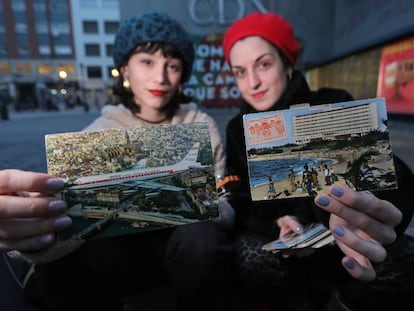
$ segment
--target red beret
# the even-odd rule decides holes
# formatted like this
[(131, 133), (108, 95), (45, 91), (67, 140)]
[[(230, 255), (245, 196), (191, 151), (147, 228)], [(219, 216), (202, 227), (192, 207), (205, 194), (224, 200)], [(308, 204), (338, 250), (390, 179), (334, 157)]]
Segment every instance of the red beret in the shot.
[(230, 50), (237, 41), (243, 38), (251, 36), (259, 36), (267, 40), (272, 43), (285, 55), (292, 65), (296, 63), (299, 53), (300, 47), (294, 35), (293, 29), (289, 22), (280, 16), (274, 13), (267, 13), (255, 12), (249, 14), (242, 18), (236, 20), (226, 31), (223, 41), (223, 45), (226, 61), (229, 61)]

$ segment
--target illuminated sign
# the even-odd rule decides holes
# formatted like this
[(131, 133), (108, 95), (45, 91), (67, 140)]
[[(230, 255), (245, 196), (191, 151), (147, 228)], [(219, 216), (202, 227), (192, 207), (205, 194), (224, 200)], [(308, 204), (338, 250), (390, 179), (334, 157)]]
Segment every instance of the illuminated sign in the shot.
[(387, 104), (387, 110), (391, 113), (414, 114), (414, 38), (409, 38), (383, 47), (381, 51), (378, 85), (377, 88), (377, 97), (385, 97)]

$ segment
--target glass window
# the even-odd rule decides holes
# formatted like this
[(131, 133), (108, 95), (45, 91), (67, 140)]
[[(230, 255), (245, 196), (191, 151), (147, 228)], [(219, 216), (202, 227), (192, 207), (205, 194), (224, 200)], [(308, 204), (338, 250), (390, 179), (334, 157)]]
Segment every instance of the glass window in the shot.
[(105, 21), (104, 26), (106, 35), (107, 34), (115, 34), (118, 28), (119, 24), (119, 22), (113, 21)]
[(32, 72), (32, 68), (30, 64), (28, 63), (18, 63), (17, 62), (16, 67), (17, 72), (24, 73), (30, 73)]
[(12, 10), (15, 12), (24, 12), (26, 7), (25, 6), (24, 0), (14, 0), (13, 2), (12, 0), (11, 7), (12, 5)]
[(71, 45), (71, 37), (68, 35), (62, 34), (58, 34), (60, 35), (54, 36), (54, 43), (57, 45)]
[(46, 7), (45, 0), (33, 0), (33, 7), (35, 12), (44, 12), (42, 13), (46, 12)]
[(112, 57), (113, 49), (113, 44), (106, 44), (105, 47), (106, 52), (106, 56), (111, 57)]
[(23, 23), (16, 23), (15, 26), (15, 30), (16, 34), (27, 34), (27, 24)]
[(0, 63), (0, 73), (10, 73), (11, 71), (11, 67), (9, 63)]
[(48, 22), (47, 19), (46, 13), (45, 12), (35, 11), (34, 14), (34, 18), (36, 22)]
[(57, 45), (56, 44), (55, 49), (56, 56), (65, 56), (72, 55), (72, 50), (71, 46), (63, 45)]
[(43, 22), (37, 22), (35, 26), (36, 28), (36, 32), (39, 34), (48, 34), (48, 29), (49, 27), (47, 23)]
[(93, 8), (97, 8), (97, 0), (80, 0), (80, 7), (82, 8), (86, 8), (90, 9)]
[(52, 14), (57, 13), (66, 13), (68, 9), (67, 2), (65, 1), (58, 1), (54, 0), (56, 1), (52, 1), (50, 7)]
[(53, 71), (53, 69), (52, 65), (48, 64), (39, 64), (37, 68), (37, 72), (41, 74), (51, 74)]
[(4, 44), (0, 44), (0, 56), (2, 56), (7, 57), (8, 55), (7, 49), (5, 45)]
[(6, 38), (5, 34), (1, 33), (0, 34), (0, 56), (8, 56), (8, 54), (6, 46)]
[(46, 34), (38, 34), (37, 37), (39, 46), (40, 45), (49, 45), (50, 41), (49, 40), (49, 36), (46, 32)]
[(87, 74), (88, 78), (102, 78), (102, 70), (100, 66), (87, 66)]
[(59, 24), (66, 23), (64, 24), (69, 24), (69, 12), (68, 7), (66, 1), (56, 1), (56, 0), (50, 4), (50, 12), (51, 22), (54, 23)]
[(88, 56), (100, 56), (100, 49), (99, 44), (85, 44), (85, 55)]
[[(3, 14), (0, 14), (0, 33), (5, 33), (5, 25), (3, 17)], [(0, 12), (2, 12), (2, 6), (0, 1)]]
[(86, 34), (97, 34), (98, 32), (98, 25), (97, 21), (83, 21), (83, 32)]
[(14, 19), (15, 23), (25, 24), (26, 22), (26, 17), (24, 13), (15, 13), (14, 15)]
[(26, 57), (30, 56), (30, 54), (29, 47), (26, 45), (19, 45), (18, 48), (18, 53), (21, 58), (28, 58)]
[(39, 47), (38, 51), (40, 56), (50, 56), (51, 54), (51, 49), (49, 45), (39, 45)]
[(54, 36), (56, 32), (57, 35), (64, 34), (70, 34), (70, 26), (68, 23), (64, 22), (62, 23), (52, 23), (51, 28), (52, 33)]
[(18, 53), (20, 57), (26, 57), (30, 55), (29, 44), (29, 39), (27, 34), (20, 33), (16, 32), (17, 45)]

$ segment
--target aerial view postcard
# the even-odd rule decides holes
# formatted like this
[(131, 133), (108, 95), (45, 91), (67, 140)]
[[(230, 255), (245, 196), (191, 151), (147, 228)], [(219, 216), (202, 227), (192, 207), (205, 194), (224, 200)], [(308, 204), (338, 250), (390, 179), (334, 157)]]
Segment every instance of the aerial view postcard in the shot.
[(48, 172), (63, 179), (66, 184), (65, 190), (59, 194), (68, 203), (69, 213), (73, 220), (73, 226), (61, 234), (61, 240), (91, 237), (100, 237), (134, 233), (193, 223), (218, 217), (218, 202), (212, 152), (208, 124), (203, 122), (184, 124), (148, 126), (143, 127), (51, 134), (45, 136)]
[(357, 191), (365, 190), (372, 191), (398, 188), (389, 136), (386, 103), (384, 97), (362, 100), (312, 106), (308, 104), (296, 105), (284, 110), (247, 114), (243, 116), (243, 123), (248, 161), (251, 196), (254, 201), (313, 196), (336, 183), (346, 185)]

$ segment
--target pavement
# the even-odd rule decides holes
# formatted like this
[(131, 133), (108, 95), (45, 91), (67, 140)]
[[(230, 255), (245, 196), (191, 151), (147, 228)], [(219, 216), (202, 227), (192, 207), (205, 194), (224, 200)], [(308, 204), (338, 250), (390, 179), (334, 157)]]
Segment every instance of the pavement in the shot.
[[(86, 126), (100, 114), (99, 110), (95, 108), (90, 109), (89, 112), (85, 112), (82, 107), (77, 107), (71, 110), (53, 111), (38, 111), (40, 110), (17, 112), (11, 111), (9, 114), (9, 120), (0, 120), (0, 169), (13, 168), (43, 172), (47, 171), (44, 142), (44, 138), (45, 134), (59, 133), (82, 130)], [(389, 117), (389, 127), (392, 147), (395, 154), (404, 160), (414, 172), (414, 117), (394, 116)], [(220, 132), (224, 140), (225, 127), (229, 119), (237, 114), (238, 108), (209, 108), (204, 110), (211, 115), (216, 121), (219, 127)], [(414, 219), (406, 232), (414, 236)]]

